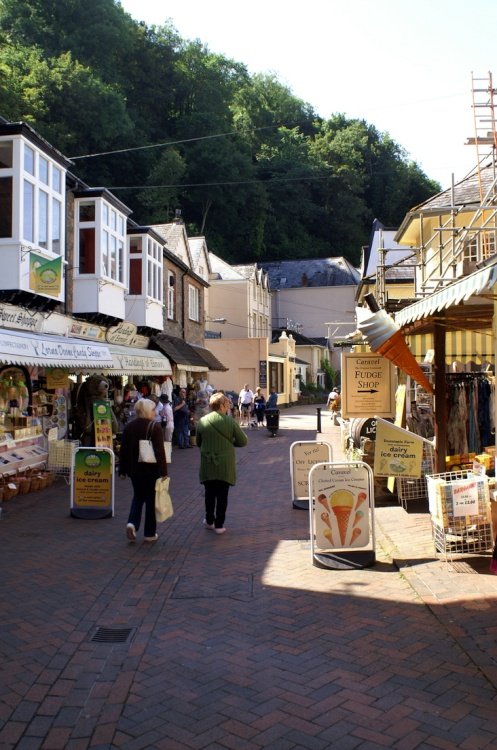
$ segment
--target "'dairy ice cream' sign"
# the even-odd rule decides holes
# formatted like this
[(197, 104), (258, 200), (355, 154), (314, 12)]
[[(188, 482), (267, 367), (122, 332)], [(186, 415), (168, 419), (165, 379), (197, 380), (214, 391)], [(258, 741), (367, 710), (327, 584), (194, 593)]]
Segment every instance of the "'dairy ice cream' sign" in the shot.
[(400, 476), (410, 478), (420, 478), (422, 470), (423, 440), (418, 436), (379, 418), (376, 425), (376, 436), (374, 462), (374, 476), (379, 477)]

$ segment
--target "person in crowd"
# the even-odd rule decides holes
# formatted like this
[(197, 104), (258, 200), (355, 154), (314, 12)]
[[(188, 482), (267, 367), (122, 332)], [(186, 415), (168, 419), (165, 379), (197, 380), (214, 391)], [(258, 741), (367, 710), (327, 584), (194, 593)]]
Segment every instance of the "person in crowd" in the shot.
[(178, 394), (173, 402), (174, 428), (174, 432), (177, 445), (181, 449), (185, 449), (190, 447), (189, 442), (189, 430), (190, 412), (186, 398), (186, 389), (180, 387)]
[(277, 408), (278, 395), (275, 387), (273, 386), (270, 390), (270, 394), (267, 400), (265, 409), (268, 410), (273, 410)]
[(205, 516), (203, 522), (205, 529), (214, 530), (216, 534), (223, 534), (226, 530), (224, 525), (228, 501), (229, 487), (236, 484), (236, 462), (235, 447), (243, 447), (248, 443), (247, 437), (234, 418), (230, 415), (231, 405), (230, 400), (222, 392), (217, 392), (209, 398), (210, 413), (201, 418), (197, 426), (196, 437), (197, 445), (200, 449), (200, 465), (199, 476), (205, 490)]
[(154, 421), (160, 424), (162, 424), (163, 405), (160, 401), (159, 396), (153, 395), (148, 396), (149, 400), (153, 401), (155, 408), (155, 412)]
[(163, 393), (159, 398), (162, 405), (161, 423), (164, 435), (164, 440), (171, 443), (174, 429), (174, 417), (171, 403), (167, 394)]
[(328, 396), (327, 402), (327, 406), (331, 411), (335, 412), (339, 411), (340, 405), (340, 394), (338, 389), (335, 385), (330, 392)]
[(240, 424), (242, 427), (244, 423), (247, 427), (249, 425), (250, 417), (251, 412), (254, 398), (254, 393), (249, 389), (249, 384), (245, 384), (242, 390), (240, 391), (238, 399), (238, 404), (240, 415)]
[(262, 391), (261, 387), (257, 387), (254, 398), (254, 410), (257, 422), (257, 426), (260, 427), (264, 422), (264, 415), (265, 411), (266, 401), (265, 397)]
[[(155, 403), (149, 399), (140, 399), (135, 406), (136, 418), (125, 426), (123, 433), (119, 457), (119, 475), (122, 477), (129, 476), (133, 487), (133, 496), (126, 529), (127, 537), (131, 542), (135, 542), (137, 532), (140, 527), (143, 507), (145, 504), (144, 538), (145, 542), (155, 542), (158, 537), (156, 530), (155, 503), (155, 485), (157, 478), (168, 476), (162, 429), (159, 424), (155, 422)], [(146, 463), (139, 460), (139, 440), (151, 440), (157, 463)]]

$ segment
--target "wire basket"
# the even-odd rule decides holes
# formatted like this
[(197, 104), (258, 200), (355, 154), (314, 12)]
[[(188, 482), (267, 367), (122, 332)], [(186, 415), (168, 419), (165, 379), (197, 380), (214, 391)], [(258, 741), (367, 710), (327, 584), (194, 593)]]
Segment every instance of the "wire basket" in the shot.
[[(427, 481), (430, 512), (435, 522), (444, 528), (448, 528), (463, 523), (467, 526), (483, 522), (490, 523), (491, 519), (490, 512), (490, 498), (488, 476), (476, 474), (469, 470), (463, 470), (430, 475), (426, 477)], [(456, 513), (455, 492), (468, 480), (475, 485), (477, 496), (477, 503), (476, 512), (463, 515), (460, 511)]]
[(396, 477), (396, 488), (398, 499), (404, 509), (407, 510), (407, 503), (415, 501), (428, 500), (427, 474), (432, 474), (435, 468), (435, 456), (434, 447), (431, 442), (424, 440), (423, 444), (422, 465), (422, 475), (419, 479), (400, 477)]
[(73, 456), (80, 444), (80, 440), (53, 440), (48, 442), (48, 469), (52, 471), (56, 474), (69, 475), (71, 470)]
[(435, 551), (444, 554), (446, 558), (456, 554), (467, 554), (487, 552), (492, 551), (494, 544), (492, 526), (484, 520), (469, 525), (464, 522), (453, 522), (449, 528), (445, 528), (441, 526), (432, 518), (432, 533)]
[[(464, 554), (479, 553), (489, 551), (493, 548), (493, 537), (488, 476), (476, 474), (468, 470), (463, 470), (430, 475), (427, 480), (433, 539), (436, 552), (444, 553), (446, 558), (455, 554)], [(477, 496), (476, 513), (468, 515), (456, 515), (455, 493), (458, 488), (463, 488), (463, 480), (469, 480), (473, 485)], [(475, 506), (473, 500), (471, 508)]]

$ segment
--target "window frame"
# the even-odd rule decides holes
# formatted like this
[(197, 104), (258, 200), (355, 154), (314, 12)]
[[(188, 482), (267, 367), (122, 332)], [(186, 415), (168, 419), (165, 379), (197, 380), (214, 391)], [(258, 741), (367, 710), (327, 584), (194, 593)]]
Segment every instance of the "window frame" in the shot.
[(169, 269), (167, 269), (167, 312), (166, 312), (168, 320), (176, 320), (176, 289), (177, 277), (175, 273)]
[(191, 284), (188, 284), (188, 308), (189, 320), (196, 322), (200, 322), (200, 290), (195, 286)]

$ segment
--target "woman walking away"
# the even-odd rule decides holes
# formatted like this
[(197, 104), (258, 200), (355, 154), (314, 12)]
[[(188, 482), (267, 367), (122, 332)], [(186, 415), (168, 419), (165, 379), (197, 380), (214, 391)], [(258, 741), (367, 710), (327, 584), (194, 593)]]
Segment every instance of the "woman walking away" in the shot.
[[(143, 506), (145, 506), (144, 541), (149, 542), (155, 542), (158, 538), (156, 531), (155, 502), (155, 485), (157, 478), (168, 476), (164, 444), (163, 432), (160, 423), (155, 421), (155, 403), (148, 399), (141, 399), (135, 406), (136, 418), (125, 426), (123, 433), (119, 459), (119, 473), (121, 477), (130, 476), (133, 488), (133, 496), (126, 530), (129, 541), (134, 542), (140, 526)], [(156, 463), (149, 463), (140, 461), (139, 450), (139, 440), (151, 440)]]
[(244, 447), (248, 441), (246, 435), (230, 414), (231, 410), (231, 401), (222, 393), (218, 392), (211, 396), (209, 402), (211, 412), (200, 419), (197, 426), (196, 441), (201, 452), (200, 469), (200, 481), (205, 487), (205, 517), (203, 522), (206, 529), (214, 530), (216, 534), (223, 534), (226, 530), (224, 525), (228, 499), (229, 487), (236, 484), (236, 464), (235, 447)]

